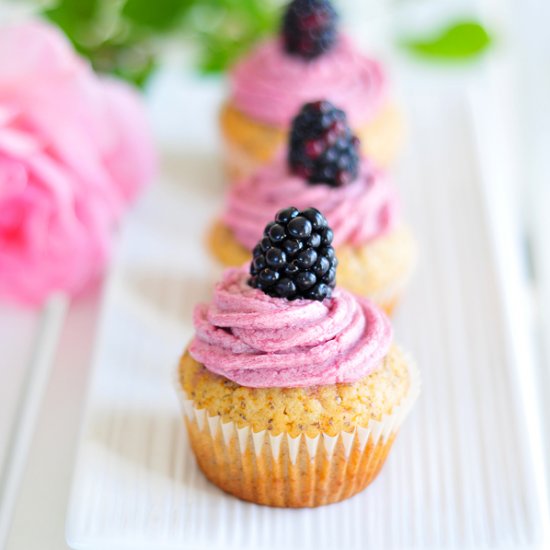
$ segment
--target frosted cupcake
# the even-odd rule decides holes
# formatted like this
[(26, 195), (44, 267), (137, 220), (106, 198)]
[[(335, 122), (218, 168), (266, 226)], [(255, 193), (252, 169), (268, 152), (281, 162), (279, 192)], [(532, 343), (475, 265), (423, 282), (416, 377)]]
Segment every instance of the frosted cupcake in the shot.
[(286, 157), (280, 156), (252, 176), (229, 188), (224, 211), (210, 233), (210, 247), (215, 256), (227, 266), (238, 266), (250, 259), (250, 251), (260, 237), (273, 212), (282, 208), (291, 200), (299, 210), (312, 206), (324, 212), (334, 232), (334, 242), (340, 262), (338, 284), (360, 295), (369, 297), (389, 313), (399, 300), (404, 291), (415, 263), (416, 246), (410, 231), (400, 220), (398, 197), (395, 189), (385, 175), (364, 158), (360, 158), (359, 141), (351, 132), (344, 113), (325, 100), (304, 105), (293, 123)]
[[(215, 290), (212, 302), (196, 307), (194, 318), (196, 334), (179, 365), (179, 388), (191, 444), (201, 469), (214, 484), (237, 497), (261, 504), (285, 507), (317, 506), (343, 500), (364, 489), (380, 471), (401, 423), (416, 398), (419, 387), (417, 370), (392, 342), (392, 328), (386, 315), (374, 304), (334, 285), (336, 262), (330, 242), (331, 231), (321, 213), (301, 212), (288, 208), (278, 214), (276, 225), (283, 229), (257, 245), (250, 271), (244, 268), (228, 268)], [(287, 257), (283, 243), (288, 239), (300, 241), (315, 254), (323, 269), (297, 270)]]
[(236, 64), (230, 75), (230, 95), (221, 112), (221, 127), (225, 150), (225, 162), (230, 181), (237, 180), (250, 174), (258, 167), (270, 161), (285, 142), (291, 120), (303, 103), (324, 97), (339, 105), (347, 112), (355, 132), (360, 137), (364, 153), (378, 166), (384, 167), (391, 163), (399, 147), (403, 131), (401, 117), (389, 94), (387, 79), (380, 64), (360, 53), (349, 37), (338, 31), (336, 13), (328, 0), (295, 0), (289, 4), (283, 19), (280, 35), (261, 44), (248, 56)]

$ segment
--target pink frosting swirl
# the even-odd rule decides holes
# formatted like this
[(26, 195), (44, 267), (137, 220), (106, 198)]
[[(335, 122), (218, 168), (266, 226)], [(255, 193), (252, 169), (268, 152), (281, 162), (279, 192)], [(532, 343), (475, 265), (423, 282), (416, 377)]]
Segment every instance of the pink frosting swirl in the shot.
[(348, 37), (341, 35), (338, 41), (332, 49), (314, 60), (307, 61), (297, 56), (290, 56), (284, 51), (280, 39), (273, 39), (264, 43), (236, 65), (231, 75), (232, 100), (237, 109), (246, 114), (263, 122), (277, 126), (286, 126), (305, 102), (323, 99), (328, 99), (346, 112), (353, 126), (359, 126), (370, 119), (385, 99), (387, 85), (385, 76), (379, 63), (361, 54)]
[(191, 356), (212, 372), (223, 376), (243, 386), (254, 387), (298, 387), (355, 382), (372, 372), (389, 350), (392, 338), (392, 329), (388, 317), (368, 300), (357, 297), (340, 288), (335, 289), (332, 297), (321, 302), (302, 299), (292, 301), (271, 297), (247, 285), (248, 274), (244, 268), (232, 268), (225, 271), (222, 280), (216, 287), (212, 303), (197, 306), (194, 315), (196, 335), (189, 348)]
[(333, 187), (322, 184), (309, 184), (300, 177), (289, 174), (284, 161), (280, 157), (272, 164), (264, 168), (248, 179), (231, 187), (228, 192), (225, 209), (222, 215), (222, 222), (231, 229), (236, 239), (246, 248), (251, 250), (261, 237), (266, 224), (273, 219), (274, 212), (291, 205), (301, 210), (311, 207), (319, 209), (325, 216), (334, 232), (334, 246), (348, 244), (352, 246), (359, 246), (392, 230), (397, 222), (399, 211), (399, 204), (397, 191), (382, 172), (377, 172), (363, 160), (360, 167), (360, 173), (355, 181), (342, 187)]

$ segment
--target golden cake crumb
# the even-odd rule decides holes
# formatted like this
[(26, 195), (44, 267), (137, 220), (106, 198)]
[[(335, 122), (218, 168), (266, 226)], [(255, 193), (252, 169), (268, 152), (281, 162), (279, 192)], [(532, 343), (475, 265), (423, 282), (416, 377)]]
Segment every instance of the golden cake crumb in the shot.
[(314, 438), (320, 431), (333, 436), (342, 431), (352, 432), (356, 426), (366, 426), (370, 420), (380, 420), (384, 414), (389, 414), (407, 395), (410, 384), (409, 368), (403, 353), (394, 345), (376, 370), (361, 380), (352, 384), (340, 384), (299, 388), (253, 388), (243, 387), (221, 376), (212, 373), (193, 359), (187, 351), (180, 360), (179, 376), (182, 387), (197, 409), (206, 409), (209, 416), (219, 415), (224, 423), (232, 421), (240, 427), (247, 425), (255, 432), (267, 430), (274, 435), (287, 433), (294, 437), (302, 433)]

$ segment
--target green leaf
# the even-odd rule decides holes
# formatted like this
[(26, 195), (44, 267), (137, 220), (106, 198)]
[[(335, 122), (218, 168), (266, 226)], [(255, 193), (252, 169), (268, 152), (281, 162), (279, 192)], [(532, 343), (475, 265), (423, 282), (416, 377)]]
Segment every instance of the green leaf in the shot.
[(80, 35), (86, 32), (87, 27), (93, 24), (99, 10), (99, 0), (58, 0), (52, 7), (44, 11), (44, 15), (62, 29), (76, 46), (78, 46)]
[(85, 21), (94, 17), (95, 17), (98, 11), (98, 0), (58, 0), (53, 7), (46, 11), (49, 13), (55, 13), (61, 15), (64, 19), (69, 20), (71, 19), (76, 20)]
[[(191, 26), (190, 31), (197, 39), (200, 55), (199, 67), (202, 72), (209, 73), (216, 73), (226, 70), (258, 41), (266, 36), (275, 33), (278, 26), (280, 15), (280, 0), (203, 0), (189, 12)], [(206, 15), (209, 24), (205, 25), (201, 23)], [(192, 17), (200, 13), (202, 17)]]
[(402, 45), (413, 53), (422, 57), (446, 60), (465, 60), (475, 58), (484, 52), (491, 45), (491, 38), (488, 32), (480, 23), (473, 21), (461, 21), (452, 24), (433, 36), (426, 39), (407, 39), (402, 41)]
[(96, 71), (118, 75), (135, 83), (142, 84), (156, 66), (163, 37), (168, 36), (173, 40), (194, 41), (199, 58), (199, 68), (204, 72), (220, 72), (225, 70), (257, 41), (275, 32), (279, 24), (281, 7), (286, 0), (51, 0), (41, 13), (62, 28), (80, 54), (89, 59)]
[(122, 16), (129, 20), (133, 23), (159, 31), (164, 31), (177, 25), (182, 15), (194, 2), (194, 0), (127, 0), (122, 9)]

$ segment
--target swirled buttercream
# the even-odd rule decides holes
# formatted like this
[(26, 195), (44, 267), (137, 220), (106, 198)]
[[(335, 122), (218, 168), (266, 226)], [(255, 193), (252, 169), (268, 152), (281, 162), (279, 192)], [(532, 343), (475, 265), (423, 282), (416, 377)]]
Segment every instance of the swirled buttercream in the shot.
[(286, 54), (279, 39), (272, 39), (262, 44), (236, 65), (231, 74), (231, 95), (234, 106), (246, 115), (275, 126), (286, 126), (305, 102), (327, 99), (346, 112), (352, 125), (356, 127), (365, 123), (372, 117), (386, 98), (386, 78), (379, 63), (361, 54), (348, 37), (341, 35), (333, 48), (317, 58), (309, 61)]
[(340, 288), (334, 290), (332, 298), (320, 302), (302, 299), (291, 301), (285, 299), (269, 297), (260, 290), (247, 286), (248, 274), (244, 268), (232, 268), (225, 271), (221, 282), (216, 286), (213, 301), (196, 307), (194, 317), (196, 334), (189, 348), (191, 356), (212, 372), (223, 376), (243, 386), (254, 387), (299, 387), (340, 383), (351, 383), (364, 377), (376, 368), (389, 349), (392, 338), (392, 328), (386, 315), (368, 300), (357, 297)]
[(360, 246), (377, 237), (385, 234), (396, 226), (398, 215), (398, 196), (396, 190), (383, 173), (375, 171), (363, 160), (361, 164), (359, 176), (354, 182), (340, 187), (333, 187), (322, 184), (309, 184), (303, 178), (289, 174), (284, 159), (278, 158), (270, 165), (262, 169), (250, 178), (232, 186), (228, 191), (225, 209), (222, 215), (222, 222), (230, 228), (237, 240), (246, 248), (251, 250), (262, 236), (266, 224), (271, 221), (276, 211), (291, 205), (301, 210), (314, 206), (323, 213), (334, 232), (334, 246), (344, 245)]

